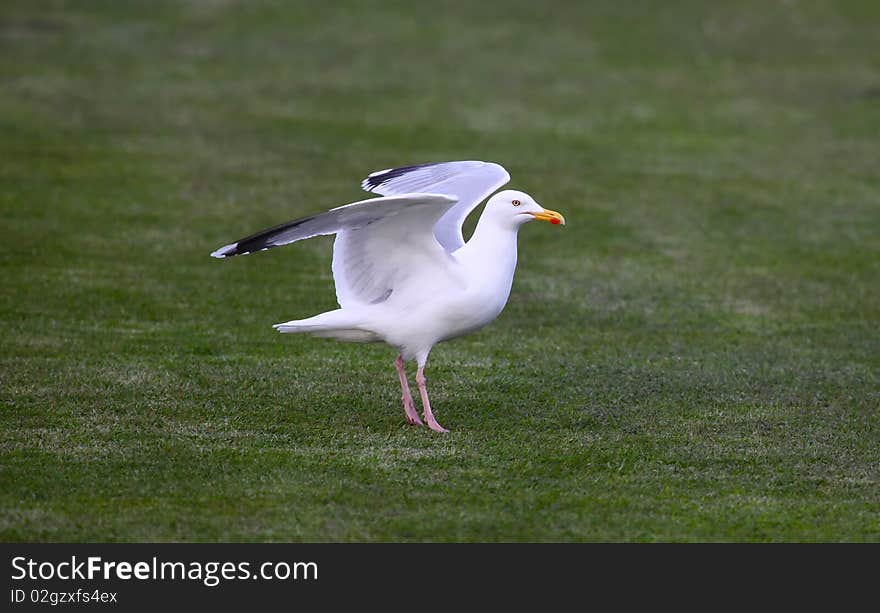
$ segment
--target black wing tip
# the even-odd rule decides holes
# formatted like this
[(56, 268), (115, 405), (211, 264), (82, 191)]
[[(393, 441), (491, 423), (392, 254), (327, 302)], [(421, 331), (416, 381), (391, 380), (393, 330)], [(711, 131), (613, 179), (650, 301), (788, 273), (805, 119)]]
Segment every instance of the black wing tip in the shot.
[(214, 258), (222, 259), (230, 257), (241, 254), (238, 250), (238, 243), (231, 243), (233, 244), (226, 245), (216, 250), (209, 255)]
[(242, 239), (236, 242), (222, 247), (211, 253), (212, 257), (223, 259), (229, 257), (248, 254), (266, 250), (272, 247), (280, 246), (274, 240), (278, 234), (296, 227), (315, 218), (310, 216), (272, 227)]
[(254, 253), (258, 251), (266, 251), (271, 247), (264, 247), (260, 249), (248, 250), (240, 250), (236, 249), (231, 251), (225, 252), (221, 252), (221, 250), (216, 251), (211, 253), (211, 257), (222, 259), (226, 259), (235, 256), (241, 256), (248, 255)]
[(372, 173), (362, 181), (362, 188), (367, 191), (371, 191), (394, 179), (404, 175), (412, 171), (441, 164), (445, 162), (430, 162), (387, 169)]
[(226, 246), (211, 253), (211, 257), (220, 259), (224, 259), (235, 256), (246, 255), (260, 251), (265, 251), (274, 245), (265, 246), (260, 248), (241, 249), (237, 243)]

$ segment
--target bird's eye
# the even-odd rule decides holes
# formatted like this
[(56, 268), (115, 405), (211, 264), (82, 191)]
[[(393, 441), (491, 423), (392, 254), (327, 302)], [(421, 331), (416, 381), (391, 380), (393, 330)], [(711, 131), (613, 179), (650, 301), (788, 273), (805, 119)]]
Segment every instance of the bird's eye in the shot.
[(520, 206), (522, 201), (515, 199), (511, 201), (514, 206)]

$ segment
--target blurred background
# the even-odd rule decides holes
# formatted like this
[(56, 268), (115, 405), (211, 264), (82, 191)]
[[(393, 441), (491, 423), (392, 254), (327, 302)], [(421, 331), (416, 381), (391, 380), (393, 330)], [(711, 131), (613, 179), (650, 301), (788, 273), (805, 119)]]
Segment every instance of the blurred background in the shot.
[[(0, 539), (15, 540), (873, 540), (879, 539), (880, 406), (880, 4), (872, 1), (602, 2), (166, 2), (5, 0), (0, 7), (0, 183), (3, 355), (0, 370)], [(371, 171), (399, 165), (456, 159), (496, 160), (512, 173), (511, 185), (567, 217), (565, 229), (527, 226), (520, 235), (520, 263), (510, 304), (489, 331), (436, 348), (429, 366), (439, 421), (454, 431), (443, 439), (404, 426), (389, 349), (277, 337), (268, 325), (334, 307), (329, 238), (219, 263), (207, 256), (213, 249), (267, 226), (363, 198), (358, 182)]]

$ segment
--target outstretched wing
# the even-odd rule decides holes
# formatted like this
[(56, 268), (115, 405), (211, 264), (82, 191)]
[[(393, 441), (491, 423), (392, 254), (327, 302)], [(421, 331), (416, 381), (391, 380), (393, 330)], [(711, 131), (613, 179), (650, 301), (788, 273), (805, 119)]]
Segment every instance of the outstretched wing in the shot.
[(436, 239), (448, 252), (452, 252), (464, 245), (462, 226), (469, 213), (486, 198), (510, 180), (510, 176), (504, 168), (496, 163), (477, 161), (454, 161), (456, 162), (431, 163), (384, 170), (372, 173), (362, 183), (362, 188), (369, 192), (385, 195), (401, 194), (415, 192), (428, 192), (456, 197), (459, 202), (440, 218), (433, 229)]
[(414, 275), (425, 276), (452, 274), (454, 263), (434, 237), (432, 229), (440, 218), (456, 204), (457, 198), (441, 194), (412, 193), (365, 200), (339, 207), (321, 214), (296, 220), (267, 229), (220, 248), (212, 253), (212, 257), (223, 258), (264, 250), (320, 235), (336, 234), (332, 267), (338, 302), (342, 307), (370, 304), (387, 300), (396, 288)]

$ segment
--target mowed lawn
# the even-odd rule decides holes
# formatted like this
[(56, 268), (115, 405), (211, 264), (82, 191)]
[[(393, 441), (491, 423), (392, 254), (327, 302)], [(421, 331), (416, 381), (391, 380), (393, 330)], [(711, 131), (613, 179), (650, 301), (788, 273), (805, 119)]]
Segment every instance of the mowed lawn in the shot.
[[(879, 541), (880, 524), (880, 4), (871, 0), (782, 2), (246, 2), (65, 2), (5, 0), (0, 7), (0, 333), (0, 539), (16, 541)], [(363, 198), (359, 179), (378, 168), (449, 159), (485, 159), (505, 164), (518, 187), (567, 217), (565, 228), (533, 223), (520, 232), (520, 261), (511, 299), (498, 321), (476, 335), (436, 346), (427, 369), (437, 418), (453, 431), (445, 436), (405, 425), (391, 349), (276, 334), (269, 325), (335, 307), (328, 237), (225, 262), (207, 257), (213, 249), (264, 227)]]

